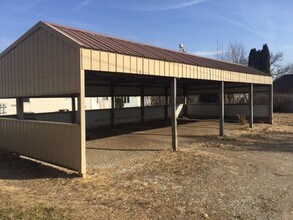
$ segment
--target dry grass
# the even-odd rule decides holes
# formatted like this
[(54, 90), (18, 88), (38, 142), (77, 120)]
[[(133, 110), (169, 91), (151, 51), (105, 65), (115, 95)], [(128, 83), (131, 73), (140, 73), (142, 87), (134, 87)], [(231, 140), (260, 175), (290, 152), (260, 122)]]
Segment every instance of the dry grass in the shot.
[(238, 122), (240, 125), (247, 125), (248, 123), (245, 115), (237, 114)]
[(124, 161), (111, 167), (89, 170), (88, 179), (77, 178), (71, 173), (60, 172), (36, 163), (12, 156), (6, 153), (0, 154), (0, 219), (199, 219), (203, 218), (218, 219), (292, 219), (293, 203), (293, 158), (292, 154), (293, 132), (293, 114), (289, 115), (276, 115), (274, 126), (266, 125), (256, 125), (253, 131), (234, 125), (225, 138), (220, 138), (216, 136), (181, 137), (180, 150), (176, 153), (169, 150), (158, 151), (130, 161)]

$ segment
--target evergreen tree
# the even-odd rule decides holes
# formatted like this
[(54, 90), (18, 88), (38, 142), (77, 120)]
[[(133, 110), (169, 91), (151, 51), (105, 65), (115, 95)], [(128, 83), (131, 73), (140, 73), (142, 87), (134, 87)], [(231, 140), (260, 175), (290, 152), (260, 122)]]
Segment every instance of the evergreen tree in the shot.
[(263, 72), (270, 74), (270, 54), (269, 49), (267, 45), (268, 44), (264, 44), (263, 46), (262, 53), (262, 62)]
[(250, 50), (248, 61), (248, 66), (259, 70), (266, 73), (270, 74), (270, 53), (267, 44), (264, 44), (262, 49), (261, 50), (257, 50), (254, 48)]
[(254, 48), (250, 50), (248, 61), (248, 66), (251, 67), (255, 68), (257, 54), (257, 50)]

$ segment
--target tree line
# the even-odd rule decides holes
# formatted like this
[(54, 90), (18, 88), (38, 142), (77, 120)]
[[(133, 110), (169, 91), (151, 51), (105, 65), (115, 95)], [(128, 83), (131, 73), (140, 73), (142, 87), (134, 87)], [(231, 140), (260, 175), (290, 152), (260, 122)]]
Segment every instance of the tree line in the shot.
[(285, 74), (293, 73), (293, 64), (283, 64), (283, 60), (284, 56), (283, 52), (271, 53), (267, 44), (263, 45), (262, 49), (258, 49), (254, 48), (251, 49), (248, 56), (246, 50), (245, 46), (240, 42), (233, 42), (229, 43), (227, 47), (224, 50), (223, 44), (219, 44), (217, 41), (217, 52), (215, 58), (221, 60), (239, 64), (247, 65), (248, 66), (259, 70), (266, 73), (271, 74), (274, 78), (278, 78)]

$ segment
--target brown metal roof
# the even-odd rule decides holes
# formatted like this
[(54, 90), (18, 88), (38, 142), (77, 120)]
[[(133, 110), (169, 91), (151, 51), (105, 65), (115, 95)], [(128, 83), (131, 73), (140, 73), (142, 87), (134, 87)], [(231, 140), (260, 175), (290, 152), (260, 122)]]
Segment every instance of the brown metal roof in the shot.
[(92, 32), (82, 30), (70, 27), (67, 27), (50, 23), (46, 23), (52, 26), (61, 32), (81, 43), (81, 47), (97, 50), (110, 52), (133, 56), (166, 61), (173, 62), (181, 63), (205, 67), (224, 70), (253, 74), (260, 75), (269, 75), (265, 73), (249, 67), (244, 65), (235, 64), (231, 63), (208, 58), (206, 58), (189, 54), (170, 50), (144, 44), (121, 39)]

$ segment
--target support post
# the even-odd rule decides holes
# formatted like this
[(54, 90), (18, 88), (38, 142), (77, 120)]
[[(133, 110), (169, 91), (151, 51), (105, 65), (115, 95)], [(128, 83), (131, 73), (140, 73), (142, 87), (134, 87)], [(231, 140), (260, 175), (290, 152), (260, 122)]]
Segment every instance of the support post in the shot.
[(79, 171), (81, 176), (85, 178), (86, 176), (86, 124), (85, 105), (85, 72), (86, 71), (82, 70), (80, 72), (80, 92), (78, 96), (78, 112), (77, 116), (78, 120), (77, 120), (79, 125), (80, 125), (81, 138), (80, 140), (81, 146), (80, 171)]
[(184, 103), (183, 112), (183, 116), (186, 117), (187, 117), (187, 94), (186, 96), (187, 92), (187, 87), (185, 84), (184, 88), (184, 92), (183, 90), (184, 96), (184, 101), (183, 105)]
[(111, 126), (114, 126), (115, 114), (115, 102), (114, 91), (114, 87), (112, 83), (111, 84), (111, 89), (110, 87), (111, 91), (110, 90), (111, 94)]
[(144, 86), (142, 83), (141, 88), (141, 123), (144, 123), (144, 109), (145, 105), (144, 100)]
[(169, 86), (165, 85), (165, 120), (168, 120), (168, 87)]
[(72, 118), (72, 123), (77, 123), (76, 114), (76, 106), (75, 95), (72, 95), (71, 98), (72, 111), (71, 120)]
[(269, 104), (268, 102), (269, 108), (269, 124), (273, 124), (273, 85), (270, 85), (269, 88)]
[(16, 98), (17, 115), (17, 119), (23, 120), (24, 118), (24, 109), (23, 98)]
[(249, 92), (249, 113), (250, 111), (249, 120), (249, 125), (252, 130), (253, 127), (253, 116), (254, 118), (253, 114), (254, 104), (253, 102), (254, 98), (253, 85), (251, 82)]
[(224, 81), (220, 82), (219, 99), (220, 103), (220, 126), (219, 124), (220, 130), (220, 136), (224, 136), (224, 82), (222, 82)]
[(177, 124), (176, 107), (176, 103), (177, 91), (177, 87), (176, 78), (173, 78), (171, 82), (171, 113), (172, 131), (172, 147), (173, 151), (176, 151), (177, 149), (178, 144), (177, 135)]

